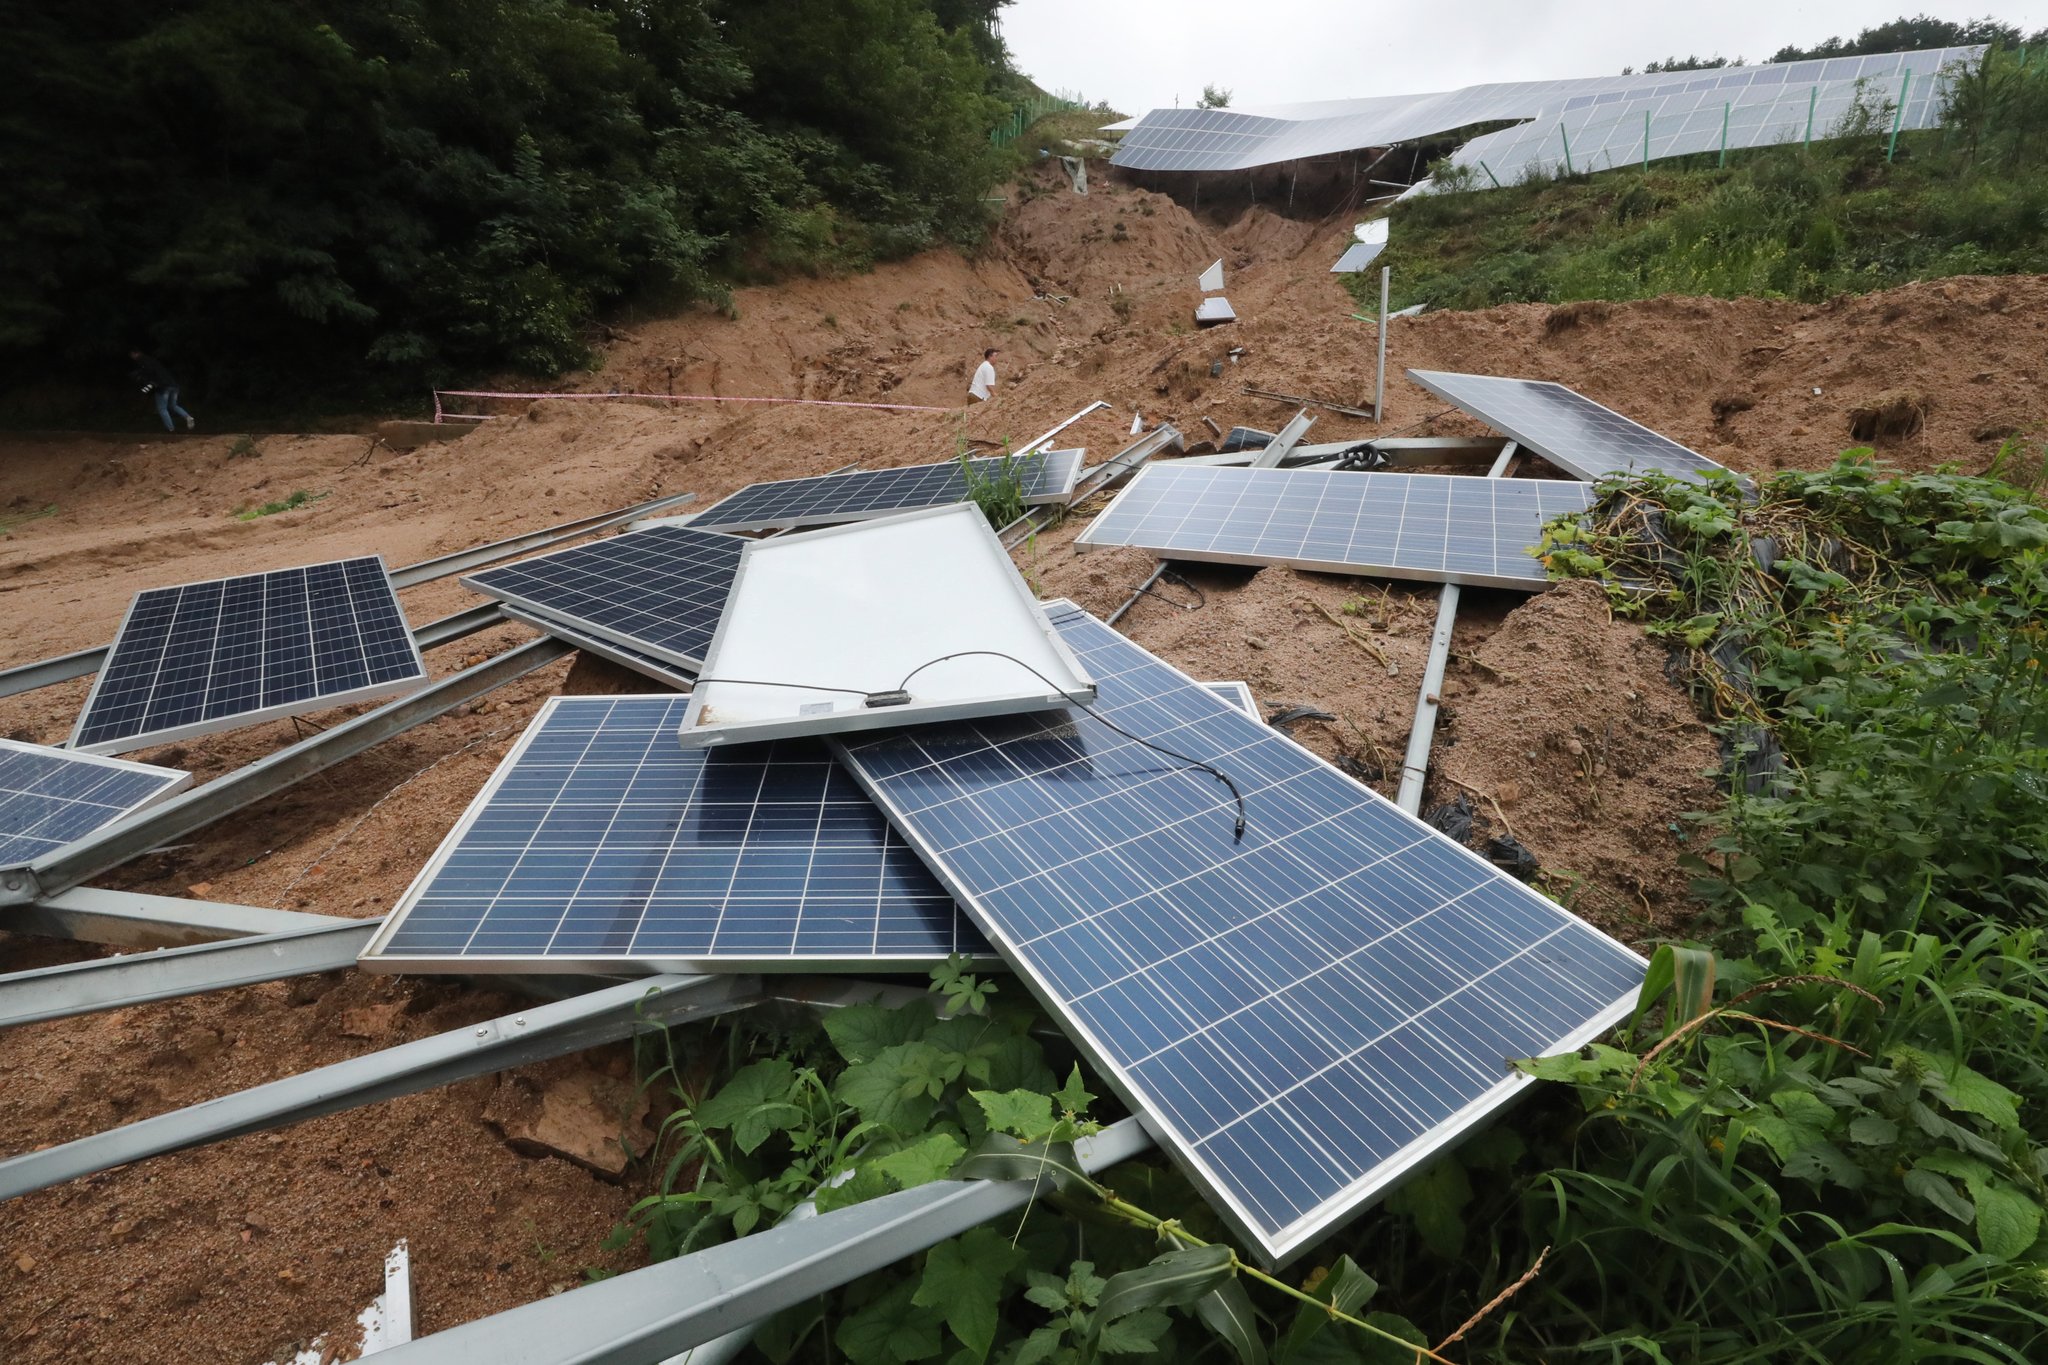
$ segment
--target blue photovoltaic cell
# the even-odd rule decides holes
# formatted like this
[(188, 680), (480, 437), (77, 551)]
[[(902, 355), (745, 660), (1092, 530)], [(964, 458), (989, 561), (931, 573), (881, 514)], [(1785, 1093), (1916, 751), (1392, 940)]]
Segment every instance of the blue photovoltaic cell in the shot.
[(692, 669), (699, 669), (731, 589), (745, 539), (687, 527), (666, 524), (543, 555), (465, 577), (460, 581), (479, 593), (578, 626), (611, 641)]
[[(826, 475), (750, 485), (689, 519), (692, 526), (704, 530), (745, 531), (833, 524), (968, 500), (971, 496), (959, 460), (940, 463)], [(1011, 460), (1020, 486), (1020, 500), (1029, 505), (1065, 499), (1073, 490), (1085, 452), (1075, 449), (1038, 451)], [(998, 470), (1007, 457), (996, 456), (969, 462), (985, 477)]]
[(1133, 1107), (1143, 1112), (1234, 1226), (1275, 1261), (1287, 1260), (1494, 1111), (1525, 1083), (1507, 1061), (1577, 1047), (1626, 1015), (1645, 968), (1642, 959), (1067, 603), (1063, 602), (1047, 612), (1099, 685), (1097, 708), (1133, 734), (1219, 767), (1242, 789), (1249, 822), (1241, 843), (1233, 839), (1234, 803), (1216, 778), (1121, 736), (1079, 708), (846, 737), (839, 753), (1008, 960)]
[(363, 960), (400, 967), (434, 964), (478, 972), (589, 968), (593, 963), (671, 971), (702, 963), (727, 970), (920, 967), (954, 954), (994, 956), (946, 892), (822, 745), (808, 738), (685, 752), (674, 740), (688, 698), (576, 696), (551, 700), (401, 900)]
[(1547, 570), (1532, 552), (1548, 519), (1587, 509), (1593, 492), (1585, 483), (1551, 479), (1500, 479), (1413, 473), (1191, 466), (1179, 462), (1148, 467), (1075, 541), (1077, 549), (1129, 545), (1171, 559), (1253, 564), (1287, 564), (1311, 570), (1529, 590), (1547, 587)]
[(1406, 372), (1412, 381), (1578, 478), (1594, 482), (1608, 475), (1653, 471), (1690, 476), (1727, 471), (1725, 467), (1636, 422), (1556, 382), (1411, 369)]
[(170, 769), (84, 755), (15, 741), (0, 740), (0, 866), (19, 866), (65, 846), (188, 783), (189, 774)]
[(396, 691), (424, 681), (427, 673), (380, 556), (374, 556), (150, 590), (135, 597), (73, 734), (73, 747), (88, 751), (121, 751)]

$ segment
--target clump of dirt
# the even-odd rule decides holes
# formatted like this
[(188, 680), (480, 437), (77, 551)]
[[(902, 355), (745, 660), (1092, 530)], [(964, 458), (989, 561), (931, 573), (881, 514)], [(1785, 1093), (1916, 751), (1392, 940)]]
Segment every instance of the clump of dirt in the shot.
[(1447, 696), (1431, 791), (1445, 801), (1464, 791), (1477, 796), (1486, 834), (1511, 833), (1537, 856), (1545, 887), (1606, 931), (1635, 943), (1682, 929), (1691, 916), (1680, 858), (1700, 837), (1686, 816), (1717, 806), (1718, 748), (1685, 691), (1665, 675), (1666, 652), (1635, 625), (1613, 618), (1604, 590), (1589, 582), (1562, 584), (1509, 613), (1500, 628), (1459, 666), (1460, 692)]
[(1886, 442), (1920, 433), (1932, 404), (1925, 393), (1917, 390), (1893, 390), (1879, 396), (1868, 403), (1850, 408), (1848, 427), (1851, 438), (1864, 442)]
[(1604, 320), (1611, 315), (1611, 305), (1601, 300), (1581, 300), (1551, 308), (1544, 319), (1545, 334), (1553, 335)]
[(1709, 406), (1716, 423), (1724, 423), (1737, 414), (1751, 410), (1757, 405), (1757, 398), (1752, 394), (1740, 392), (1730, 392), (1715, 398)]

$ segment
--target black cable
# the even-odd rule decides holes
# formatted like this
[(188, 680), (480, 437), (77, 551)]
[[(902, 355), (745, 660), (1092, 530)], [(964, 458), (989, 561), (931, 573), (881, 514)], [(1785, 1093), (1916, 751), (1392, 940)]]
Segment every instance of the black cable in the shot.
[[(1241, 842), (1246, 829), (1246, 807), (1241, 791), (1228, 775), (1214, 765), (1167, 748), (1125, 729), (1087, 703), (1074, 703), (1104, 726), (1143, 746), (1212, 775), (1225, 785), (1234, 799), (1237, 811), (1234, 829), (1234, 841)], [(1016, 657), (1000, 651), (976, 649), (956, 652), (927, 661), (906, 674), (895, 690), (901, 693), (916, 674), (939, 663), (960, 657), (985, 656), (1005, 659), (1025, 669), (1057, 693), (1064, 690), (1033, 666)]]

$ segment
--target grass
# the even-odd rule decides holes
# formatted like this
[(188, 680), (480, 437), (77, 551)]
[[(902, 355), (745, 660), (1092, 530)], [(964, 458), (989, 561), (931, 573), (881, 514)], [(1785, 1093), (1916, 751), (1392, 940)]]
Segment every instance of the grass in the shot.
[(1006, 451), (1000, 459), (986, 464), (977, 462), (962, 441), (958, 456), (968, 498), (979, 507), (992, 528), (1000, 530), (1024, 515), (1027, 509), (1024, 498), (1027, 479), (1043, 456), (1036, 454), (1016, 458)]
[(298, 509), (318, 501), (329, 495), (326, 491), (316, 493), (306, 490), (296, 490), (285, 499), (253, 506), (246, 504), (233, 510), (230, 515), (241, 521), (249, 521)]
[(6, 518), (0, 518), (0, 536), (10, 535), (15, 529), (28, 522), (56, 515), (60, 507), (53, 503), (37, 510)]
[[(1993, 95), (1960, 104), (1947, 127), (1902, 135), (1896, 162), (1886, 163), (1882, 136), (1732, 153), (1725, 168), (1708, 154), (1494, 189), (1426, 196), (1397, 205), (1386, 260), (1392, 267), (1396, 307), (1479, 308), (1503, 303), (1638, 299), (1670, 294), (1815, 300), (1950, 275), (2048, 272), (2048, 63), (2022, 68), (2000, 55), (1989, 66)], [(1377, 305), (1375, 272), (1345, 277), (1360, 304)]]

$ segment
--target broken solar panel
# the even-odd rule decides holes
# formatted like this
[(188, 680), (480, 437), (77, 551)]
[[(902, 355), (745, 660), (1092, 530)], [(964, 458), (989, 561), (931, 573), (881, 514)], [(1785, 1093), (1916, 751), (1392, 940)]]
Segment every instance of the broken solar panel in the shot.
[(1262, 719), (1258, 706), (1248, 684), (1242, 681), (1213, 681), (1200, 684), (1215, 695), (1236, 707), (1255, 720)]
[(1074, 542), (1077, 549), (1128, 546), (1148, 550), (1163, 558), (1257, 565), (1286, 564), (1309, 570), (1530, 590), (1546, 586), (1546, 570), (1531, 552), (1549, 518), (1587, 510), (1592, 488), (1578, 482), (1405, 473), (1233, 468), (1176, 463), (1147, 468)]
[(1385, 240), (1375, 242), (1353, 242), (1331, 267), (1331, 273), (1355, 273), (1365, 269), (1385, 250)]
[(119, 752), (401, 691), (424, 682), (427, 672), (380, 557), (372, 556), (144, 591), (133, 600), (72, 734), (71, 747), (88, 752)]
[(1494, 1113), (1528, 1083), (1509, 1060), (1576, 1049), (1628, 1014), (1645, 968), (1641, 958), (1066, 602), (1047, 611), (1101, 685), (1095, 709), (1132, 734), (1220, 768), (1244, 793), (1244, 837), (1233, 838), (1233, 797), (1213, 776), (1129, 739), (1081, 708), (848, 737), (834, 747), (1013, 967), (1240, 1233), (1274, 1262), (1287, 1261)]
[(576, 696), (551, 698), (407, 891), (363, 956), (364, 964), (391, 970), (443, 969), (473, 972), (617, 969), (656, 971), (922, 968), (953, 954), (990, 958), (991, 950), (912, 851), (818, 741), (800, 739), (706, 751), (684, 751), (674, 741), (687, 699), (673, 696)]
[(509, 618), (530, 626), (573, 646), (580, 651), (599, 657), (686, 692), (694, 685), (694, 675), (677, 665), (605, 639), (578, 627), (541, 614), (514, 607), (504, 607), (502, 612)]
[(1406, 373), (1417, 384), (1577, 477), (1592, 482), (1608, 475), (1657, 471), (1684, 477), (1726, 471), (1724, 467), (1560, 384), (1546, 381), (1410, 369)]
[(16, 867), (58, 850), (189, 784), (190, 774), (178, 770), (0, 739), (0, 867)]
[(481, 594), (559, 620), (630, 649), (691, 669), (699, 669), (729, 595), (745, 540), (692, 527), (666, 524), (551, 553), (464, 577), (462, 582)]
[[(752, 484), (690, 519), (693, 528), (723, 531), (748, 531), (830, 525), (969, 500), (968, 478), (957, 461)], [(1063, 501), (1072, 494), (1085, 452), (1079, 449), (1041, 451), (1012, 457), (997, 456), (968, 462), (982, 478), (1001, 471), (1006, 459), (1020, 482), (1022, 502), (1031, 505)]]

